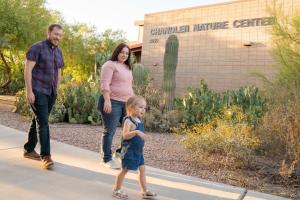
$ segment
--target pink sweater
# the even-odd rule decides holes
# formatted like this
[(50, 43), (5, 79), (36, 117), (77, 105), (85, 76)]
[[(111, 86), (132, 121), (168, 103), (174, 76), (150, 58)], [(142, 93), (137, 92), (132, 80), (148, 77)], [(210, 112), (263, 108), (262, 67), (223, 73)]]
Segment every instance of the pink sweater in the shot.
[(122, 64), (117, 62), (118, 61), (110, 61), (110, 60), (103, 64), (101, 71), (101, 77), (100, 81), (101, 87), (101, 92), (102, 92), (106, 91), (110, 93), (110, 99), (126, 102), (128, 98), (134, 95), (132, 84), (133, 79), (132, 72), (127, 66), (126, 64)]

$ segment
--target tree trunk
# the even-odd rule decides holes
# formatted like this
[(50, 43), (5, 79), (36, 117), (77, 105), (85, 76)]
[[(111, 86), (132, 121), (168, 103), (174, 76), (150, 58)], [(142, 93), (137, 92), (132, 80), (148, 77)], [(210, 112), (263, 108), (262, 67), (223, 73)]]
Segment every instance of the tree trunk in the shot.
[(2, 83), (0, 83), (0, 89), (3, 89), (7, 87), (11, 81), (11, 68), (9, 64), (8, 64), (2, 51), (0, 49), (0, 55), (1, 59), (4, 64), (6, 75), (7, 76), (7, 80), (6, 80)]

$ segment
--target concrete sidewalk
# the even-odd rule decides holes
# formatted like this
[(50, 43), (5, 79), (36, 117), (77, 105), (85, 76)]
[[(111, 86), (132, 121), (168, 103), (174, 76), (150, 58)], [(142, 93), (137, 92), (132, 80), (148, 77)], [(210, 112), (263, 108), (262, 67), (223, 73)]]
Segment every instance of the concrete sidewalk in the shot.
[[(100, 163), (100, 157), (97, 153), (51, 140), (52, 156), (56, 166), (51, 170), (42, 170), (40, 162), (23, 158), (23, 145), (27, 138), (27, 134), (23, 132), (0, 125), (0, 189), (1, 199), (17, 200), (18, 199), (26, 200), (39, 199), (48, 200), (52, 199), (59, 200), (76, 199), (93, 200), (107, 200), (114, 199), (111, 195), (112, 189), (117, 171), (103, 168)], [(216, 200), (227, 199), (238, 200), (242, 199), (249, 200), (284, 200), (284, 198), (251, 191), (246, 191), (245, 189), (217, 183), (174, 173), (150, 167), (147, 167), (147, 177), (148, 187), (159, 194), (157, 199), (166, 200), (174, 199), (195, 200)], [(141, 199), (136, 174), (133, 172), (128, 174), (125, 180), (123, 189), (128, 193), (130, 200)]]

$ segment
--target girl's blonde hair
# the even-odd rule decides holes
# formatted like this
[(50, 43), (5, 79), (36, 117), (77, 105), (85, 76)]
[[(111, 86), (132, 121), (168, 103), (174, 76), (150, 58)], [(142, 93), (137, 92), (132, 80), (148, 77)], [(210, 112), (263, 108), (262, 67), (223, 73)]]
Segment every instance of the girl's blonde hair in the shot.
[(144, 98), (140, 96), (133, 96), (129, 98), (126, 103), (126, 109), (127, 115), (131, 115), (133, 112), (134, 108), (137, 104), (141, 102), (145, 102), (146, 104), (146, 102), (145, 98)]

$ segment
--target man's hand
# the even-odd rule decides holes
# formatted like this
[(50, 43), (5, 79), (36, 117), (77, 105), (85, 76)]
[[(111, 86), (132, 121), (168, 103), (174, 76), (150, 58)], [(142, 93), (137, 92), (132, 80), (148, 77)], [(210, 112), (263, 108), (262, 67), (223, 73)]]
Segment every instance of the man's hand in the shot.
[(35, 101), (35, 96), (33, 92), (31, 91), (30, 91), (26, 93), (26, 97), (29, 104), (33, 105)]

